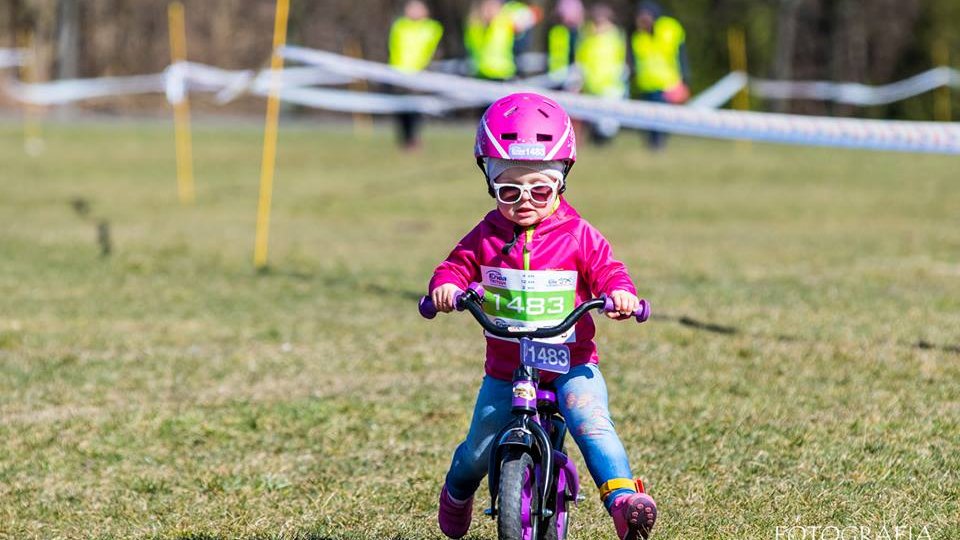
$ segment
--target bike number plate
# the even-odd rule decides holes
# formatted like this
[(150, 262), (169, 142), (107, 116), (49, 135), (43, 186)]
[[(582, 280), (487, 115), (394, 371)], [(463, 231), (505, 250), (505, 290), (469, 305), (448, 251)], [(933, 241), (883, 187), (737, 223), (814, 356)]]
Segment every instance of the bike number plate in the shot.
[(553, 344), (538, 342), (526, 338), (520, 339), (521, 349), (521, 360), (524, 365), (546, 371), (562, 374), (569, 372), (571, 365), (571, 358), (569, 349), (566, 345), (560, 344)]

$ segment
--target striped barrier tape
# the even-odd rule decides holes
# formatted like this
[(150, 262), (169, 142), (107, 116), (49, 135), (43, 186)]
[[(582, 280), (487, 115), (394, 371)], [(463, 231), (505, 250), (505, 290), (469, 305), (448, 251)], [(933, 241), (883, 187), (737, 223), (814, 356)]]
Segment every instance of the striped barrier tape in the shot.
[(401, 95), (372, 93), (301, 87), (282, 88), (279, 95), (282, 101), (310, 107), (348, 113), (385, 114), (393, 114), (405, 112), (414, 112), (438, 116), (459, 108), (465, 108), (485, 105), (486, 101), (458, 102), (435, 96)]
[[(541, 73), (546, 71), (548, 63), (547, 55), (545, 53), (527, 52), (517, 56), (516, 63), (518, 71), (523, 74), (530, 73)], [(465, 58), (456, 58), (452, 59), (438, 60), (431, 63), (430, 68), (433, 71), (464, 75), (470, 75), (473, 71), (473, 65), (472, 60)]]
[(947, 67), (938, 67), (903, 80), (884, 85), (874, 86), (857, 83), (842, 83), (827, 81), (781, 81), (749, 77), (741, 72), (732, 72), (690, 101), (691, 106), (705, 108), (719, 108), (729, 101), (748, 84), (751, 94), (761, 98), (782, 100), (801, 99), (833, 102), (859, 106), (885, 105), (913, 97), (943, 87), (960, 88), (960, 70)]
[[(58, 80), (50, 82), (26, 84), (15, 80), (5, 80), (4, 91), (20, 102), (43, 106), (58, 105), (84, 100), (117, 96), (157, 93), (165, 93), (170, 103), (177, 103), (185, 98), (188, 92), (215, 92), (219, 103), (226, 103), (245, 93), (265, 96), (269, 91), (271, 83), (269, 69), (257, 73), (250, 70), (232, 71), (192, 62), (177, 62), (160, 73), (143, 75)], [(332, 85), (348, 83), (354, 79), (330, 73), (323, 69), (307, 67), (284, 69), (281, 74), (280, 84), (282, 89), (315, 85)]]
[(8, 95), (19, 101), (36, 105), (60, 105), (81, 100), (127, 95), (164, 92), (166, 77), (165, 73), (119, 77), (104, 77), (93, 79), (69, 79), (43, 83), (26, 84), (12, 80), (6, 81), (4, 89)]
[(748, 84), (748, 76), (742, 72), (736, 71), (728, 74), (706, 90), (702, 92), (688, 101), (687, 105), (696, 108), (716, 109), (721, 107), (728, 102), (740, 91)]
[[(593, 121), (614, 120), (627, 127), (647, 129), (714, 138), (746, 139), (781, 143), (900, 151), (960, 154), (960, 123), (920, 122), (801, 116), (767, 113), (719, 110), (625, 100), (612, 100), (564, 92), (536, 90), (560, 102), (572, 116)], [(446, 96), (461, 101), (481, 99), (491, 102), (508, 93), (531, 90), (527, 86), (469, 79), (447, 74), (423, 72), (415, 74), (405, 74), (382, 64), (300, 47), (286, 46), (279, 51), (286, 59), (325, 68), (340, 75), (366, 79)]]
[[(736, 138), (785, 143), (919, 152), (960, 153), (960, 124), (831, 118), (748, 112), (714, 110), (745, 84), (746, 75), (733, 73), (693, 100), (690, 107), (623, 100), (612, 100), (565, 92), (543, 90), (549, 78), (544, 76), (508, 83), (475, 80), (449, 74), (425, 72), (414, 74), (400, 73), (386, 65), (300, 47), (285, 47), (280, 52), (287, 58), (313, 67), (291, 67), (281, 71), (281, 100), (335, 111), (383, 114), (411, 111), (437, 115), (459, 108), (481, 106), (513, 91), (533, 90), (549, 95), (565, 106), (572, 116), (596, 122), (615, 122), (627, 127), (718, 138)], [(244, 93), (267, 96), (272, 85), (269, 71), (231, 71), (183, 61), (158, 74), (66, 80), (34, 84), (6, 81), (5, 90), (18, 101), (42, 105), (56, 105), (80, 100), (132, 94), (165, 93), (172, 104), (184, 99), (189, 91), (216, 92), (219, 102), (226, 102)], [(886, 100), (945, 81), (956, 86), (960, 76), (954, 69), (942, 68), (882, 89)], [(366, 93), (308, 87), (312, 85), (342, 84), (357, 79), (366, 79), (434, 94), (422, 96)], [(806, 95), (833, 93), (847, 97), (865, 94), (857, 85), (849, 85), (839, 94), (818, 83)], [(23, 61), (22, 52), (5, 50), (0, 57)]]
[(938, 67), (901, 81), (879, 86), (873, 86), (856, 83), (840, 83), (824, 81), (780, 81), (751, 78), (750, 89), (752, 94), (771, 99), (805, 99), (827, 101), (862, 106), (884, 105), (896, 102), (943, 87), (960, 88), (960, 71), (947, 67)]

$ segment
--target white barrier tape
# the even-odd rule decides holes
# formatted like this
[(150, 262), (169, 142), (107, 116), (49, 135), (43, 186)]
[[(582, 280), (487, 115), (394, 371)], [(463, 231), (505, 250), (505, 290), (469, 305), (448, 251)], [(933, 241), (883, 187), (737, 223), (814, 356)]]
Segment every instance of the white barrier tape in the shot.
[[(629, 127), (721, 138), (744, 138), (775, 142), (925, 152), (960, 153), (960, 124), (846, 119), (728, 111), (599, 98), (533, 88), (558, 100), (574, 116), (595, 121), (615, 121)], [(507, 93), (531, 89), (532, 83), (542, 84), (539, 78), (508, 84), (474, 80), (445, 74), (424, 72), (413, 74), (401, 73), (385, 65), (297, 47), (286, 47), (280, 52), (287, 58), (315, 65), (320, 68), (292, 68), (283, 72), (290, 75), (281, 81), (281, 96), (288, 101), (345, 112), (391, 113), (405, 111), (439, 114), (455, 108), (491, 102)], [(11, 81), (6, 86), (7, 92), (20, 101), (42, 105), (60, 104), (78, 100), (123, 95), (165, 92), (173, 104), (184, 98), (189, 90), (217, 91), (234, 95), (243, 90), (262, 95), (268, 94), (271, 84), (264, 71), (254, 77), (251, 71), (229, 71), (193, 63), (171, 65), (164, 73), (138, 76), (67, 80), (29, 85)], [(401, 96), (303, 88), (298, 84), (340, 82), (359, 78), (368, 79), (446, 96)], [(933, 78), (925, 75), (886, 89), (888, 96), (929, 87)], [(953, 70), (934, 70), (937, 82), (958, 83), (960, 75)], [(698, 96), (700, 107), (718, 102), (725, 92), (718, 91)], [(736, 77), (727, 77), (722, 87), (728, 95), (737, 84)]]
[(348, 113), (391, 114), (406, 112), (414, 112), (438, 116), (457, 108), (475, 106), (479, 103), (457, 103), (450, 100), (433, 96), (396, 95), (325, 89), (297, 87), (281, 89), (280, 97), (283, 101), (311, 107)]
[(178, 62), (170, 66), (165, 70), (166, 78), (165, 92), (168, 100), (171, 104), (179, 103), (190, 91), (213, 92), (218, 92), (218, 98), (226, 92), (244, 92), (254, 78), (255, 73), (251, 70), (232, 71), (192, 62)]
[[(252, 70), (232, 71), (192, 62), (178, 62), (170, 66), (161, 73), (135, 76), (61, 80), (52, 82), (27, 84), (12, 80), (6, 82), (4, 90), (16, 100), (37, 105), (58, 105), (83, 100), (123, 95), (155, 93), (165, 93), (168, 101), (173, 105), (182, 101), (190, 91), (217, 92), (217, 101), (222, 104), (230, 101), (245, 92), (260, 95), (268, 95), (271, 84), (270, 71), (266, 70), (256, 73)], [(336, 85), (351, 82), (352, 78), (330, 73), (326, 70), (313, 67), (284, 69), (280, 74), (280, 85), (281, 89), (318, 84), (323, 85)]]
[(22, 49), (18, 49), (0, 48), (0, 69), (23, 66), (26, 62), (27, 54), (26, 50)]
[(730, 73), (722, 78), (713, 85), (690, 100), (686, 105), (697, 108), (716, 109), (721, 107), (728, 102), (741, 90), (745, 87), (748, 81), (748, 77), (745, 73), (736, 71)]
[(25, 84), (11, 80), (6, 82), (5, 91), (17, 101), (38, 105), (58, 105), (81, 100), (126, 95), (164, 92), (165, 86), (166, 74), (158, 74), (122, 77), (105, 77), (93, 79), (69, 79), (45, 83)]
[[(230, 71), (192, 62), (178, 62), (168, 67), (163, 73), (140, 76), (69, 80), (32, 84), (10, 82), (5, 90), (18, 101), (40, 105), (57, 105), (81, 100), (113, 96), (164, 92), (170, 104), (180, 103), (190, 91), (218, 92), (218, 102), (225, 103), (246, 92), (261, 96), (269, 95), (272, 84), (269, 69), (256, 74), (251, 71)], [(474, 100), (469, 103), (459, 103), (431, 96), (406, 96), (305, 88), (301, 86), (312, 84), (342, 84), (355, 79), (330, 73), (321, 68), (285, 68), (280, 74), (281, 99), (306, 106), (346, 112), (364, 112), (372, 114), (389, 114), (401, 112), (417, 112), (434, 115), (439, 115), (452, 109), (483, 104)]]
[(960, 87), (960, 71), (947, 67), (935, 68), (898, 82), (879, 86), (873, 86), (856, 83), (840, 83), (824, 81), (777, 81), (761, 79), (750, 79), (751, 92), (761, 97), (773, 99), (803, 99), (820, 100), (862, 106), (884, 105), (919, 95), (944, 86)]
[[(353, 78), (330, 73), (325, 70), (313, 67), (294, 67), (292, 68), (284, 68), (279, 74), (279, 87), (281, 91), (287, 88), (299, 88), (318, 85), (323, 86), (341, 85), (353, 82)], [(234, 84), (227, 85), (218, 94), (216, 99), (218, 103), (223, 104), (228, 103), (244, 93), (250, 93), (264, 96), (268, 95), (273, 84), (273, 78), (270, 70), (263, 70), (254, 76), (253, 72), (245, 72), (246, 76)]]
[[(326, 86), (349, 84), (355, 80), (350, 77), (346, 77), (330, 73), (325, 70), (312, 67), (285, 67), (280, 74), (282, 87), (299, 87), (319, 85)], [(262, 70), (256, 77), (254, 88), (264, 88), (269, 89), (270, 79), (270, 70)]]
[(782, 100), (803, 99), (834, 102), (859, 106), (885, 105), (913, 97), (946, 86), (960, 89), (960, 71), (947, 67), (938, 67), (900, 81), (886, 85), (874, 86), (857, 83), (842, 83), (826, 81), (780, 81), (749, 77), (740, 72), (732, 72), (690, 101), (690, 106), (706, 108), (718, 108), (726, 103), (749, 82), (751, 93), (757, 97)]
[(167, 101), (172, 104), (180, 104), (187, 96), (186, 78), (187, 66), (186, 62), (178, 62), (169, 66), (165, 71), (165, 78), (164, 82)]
[[(516, 60), (517, 70), (521, 73), (541, 73), (547, 70), (547, 55), (544, 53), (528, 52), (519, 55)], [(430, 70), (446, 73), (465, 75), (471, 75), (473, 71), (473, 66), (472, 61), (468, 58), (459, 58), (455, 59), (437, 60), (430, 64)]]
[[(892, 121), (818, 117), (705, 109), (625, 100), (609, 100), (564, 92), (548, 92), (537, 90), (559, 101), (572, 116), (592, 120), (613, 119), (628, 127), (718, 138), (748, 139), (784, 143), (919, 152), (960, 153), (960, 124), (948, 123)], [(286, 46), (279, 51), (287, 59), (326, 68), (341, 75), (372, 80), (444, 95), (463, 101), (482, 98), (490, 102), (508, 93), (529, 90), (527, 86), (473, 80), (446, 74), (423, 72), (411, 75), (399, 72), (385, 65), (300, 47)]]
[(19, 101), (36, 105), (59, 105), (82, 100), (117, 96), (156, 93), (165, 93), (170, 103), (177, 103), (184, 99), (188, 91), (218, 91), (244, 78), (252, 76), (252, 72), (228, 71), (196, 63), (182, 62), (169, 66), (164, 72), (156, 74), (85, 79), (69, 79), (43, 83), (26, 84), (11, 80), (6, 82), (5, 91)]

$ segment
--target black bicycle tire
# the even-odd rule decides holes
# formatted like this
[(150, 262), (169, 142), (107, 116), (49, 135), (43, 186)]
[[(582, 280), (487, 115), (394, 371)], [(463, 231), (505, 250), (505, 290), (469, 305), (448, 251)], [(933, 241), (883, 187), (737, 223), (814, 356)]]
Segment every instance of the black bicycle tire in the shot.
[[(521, 494), (524, 482), (524, 470), (534, 471), (533, 458), (528, 452), (516, 451), (507, 454), (501, 463), (499, 484), (497, 522), (498, 540), (523, 540), (521, 517), (522, 513), (521, 504)], [(538, 495), (535, 488), (531, 501), (532, 508), (536, 506), (535, 502)]]

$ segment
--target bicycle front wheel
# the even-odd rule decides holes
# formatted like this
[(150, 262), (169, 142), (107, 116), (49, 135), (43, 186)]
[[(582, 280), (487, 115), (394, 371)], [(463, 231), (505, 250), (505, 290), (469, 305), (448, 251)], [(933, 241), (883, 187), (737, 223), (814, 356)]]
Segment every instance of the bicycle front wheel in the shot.
[(499, 487), (497, 523), (499, 540), (533, 540), (533, 509), (535, 508), (536, 488), (535, 472), (532, 456), (526, 452), (519, 451), (509, 453), (501, 462)]

